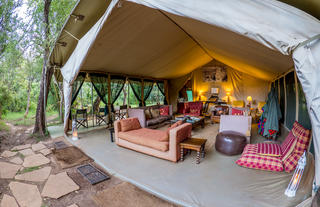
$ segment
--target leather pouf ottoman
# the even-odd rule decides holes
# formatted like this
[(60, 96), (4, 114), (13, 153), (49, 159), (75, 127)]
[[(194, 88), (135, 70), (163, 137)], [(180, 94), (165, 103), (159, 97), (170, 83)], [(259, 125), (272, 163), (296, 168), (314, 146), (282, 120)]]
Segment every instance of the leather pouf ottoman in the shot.
[(232, 131), (223, 131), (225, 132), (220, 132), (216, 137), (215, 147), (218, 152), (231, 156), (232, 155), (237, 155), (242, 153), (245, 146), (246, 146), (247, 142), (247, 140), (245, 136), (240, 133)]

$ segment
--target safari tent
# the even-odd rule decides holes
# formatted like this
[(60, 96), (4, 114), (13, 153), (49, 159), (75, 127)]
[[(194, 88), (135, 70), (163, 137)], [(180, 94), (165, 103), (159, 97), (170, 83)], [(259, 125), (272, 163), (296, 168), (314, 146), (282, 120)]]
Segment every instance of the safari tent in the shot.
[[(215, 64), (221, 64), (227, 67), (228, 80), (221, 88), (232, 88), (232, 95), (237, 99), (243, 99), (249, 95), (255, 96), (257, 100), (265, 100), (271, 83), (278, 87), (287, 85), (284, 77), (290, 72), (294, 71), (293, 81), (300, 82), (302, 87), (300, 92), (305, 95), (307, 106), (307, 112), (310, 118), (312, 129), (312, 137), (314, 146), (316, 171), (315, 183), (320, 186), (320, 93), (318, 89), (320, 85), (320, 3), (316, 1), (295, 1), (259, 0), (255, 1), (249, 0), (240, 1), (228, 0), (221, 1), (215, 0), (114, 0), (110, 1), (96, 0), (80, 0), (72, 12), (56, 42), (55, 46), (50, 55), (49, 66), (54, 68), (56, 77), (63, 81), (65, 101), (65, 132), (70, 111), (72, 95), (72, 86), (80, 72), (93, 73), (103, 73), (111, 75), (123, 75), (136, 78), (164, 81), (167, 101), (171, 104), (176, 106), (178, 93), (187, 80), (192, 80), (194, 99), (199, 99), (200, 93), (210, 90), (211, 85), (203, 82), (201, 75), (201, 68)], [(226, 96), (226, 90), (222, 90), (221, 96)], [(294, 102), (299, 102), (297, 96)], [(292, 119), (298, 119), (297, 115)], [(299, 106), (293, 107), (298, 110)]]

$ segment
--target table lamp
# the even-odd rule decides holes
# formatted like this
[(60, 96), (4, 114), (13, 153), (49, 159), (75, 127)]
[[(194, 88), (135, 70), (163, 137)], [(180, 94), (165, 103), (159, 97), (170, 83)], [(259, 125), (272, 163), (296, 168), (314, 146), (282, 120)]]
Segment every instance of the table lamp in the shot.
[(249, 96), (247, 98), (249, 108), (251, 108), (252, 98), (253, 97)]

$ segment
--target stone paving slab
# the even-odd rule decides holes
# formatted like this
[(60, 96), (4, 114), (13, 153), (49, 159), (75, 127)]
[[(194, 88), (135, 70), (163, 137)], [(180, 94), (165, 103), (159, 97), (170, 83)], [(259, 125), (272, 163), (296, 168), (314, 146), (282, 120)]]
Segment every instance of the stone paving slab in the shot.
[(57, 199), (61, 197), (79, 189), (79, 186), (68, 176), (66, 172), (64, 172), (54, 175), (50, 175), (45, 185), (41, 194), (44, 197), (48, 197)]
[(18, 203), (21, 207), (41, 207), (42, 203), (42, 199), (40, 195), (40, 193), (36, 185), (27, 184), (13, 181), (14, 182), (10, 182), (9, 187), (12, 193), (16, 199)]
[(24, 162), (23, 161), (20, 157), (15, 157), (9, 160), (10, 162), (15, 164), (20, 165)]
[(34, 151), (38, 151), (46, 148), (46, 146), (40, 142), (36, 144), (33, 144), (32, 147), (33, 152)]
[(46, 148), (39, 151), (39, 152), (45, 156), (46, 156), (52, 153), (52, 151), (50, 149)]
[(15, 156), (17, 153), (18, 152), (14, 152), (6, 150), (6, 152), (5, 150), (2, 154), (1, 152), (1, 157), (7, 158)]
[(18, 165), (17, 165), (5, 162), (0, 162), (0, 178), (6, 179), (10, 179), (14, 178), (14, 177), (20, 168), (22, 166)]
[(30, 156), (36, 154), (32, 151), (34, 150), (29, 149), (25, 149), (18, 152), (23, 155), (25, 157)]
[(6, 194), (5, 193), (1, 201), (0, 206), (1, 207), (19, 207), (14, 197), (10, 196)]
[(71, 205), (67, 207), (78, 207), (78, 205), (74, 204)]
[(23, 167), (34, 167), (44, 165), (50, 163), (50, 160), (41, 154), (34, 154), (36, 155), (32, 155), (25, 158), (23, 163)]
[(44, 182), (49, 176), (52, 169), (51, 167), (45, 167), (38, 170), (36, 170), (29, 172), (25, 173), (16, 175), (15, 178), (17, 180), (29, 181), (34, 182)]
[(21, 150), (29, 148), (31, 148), (31, 144), (24, 144), (26, 145), (21, 145), (13, 147), (11, 150)]

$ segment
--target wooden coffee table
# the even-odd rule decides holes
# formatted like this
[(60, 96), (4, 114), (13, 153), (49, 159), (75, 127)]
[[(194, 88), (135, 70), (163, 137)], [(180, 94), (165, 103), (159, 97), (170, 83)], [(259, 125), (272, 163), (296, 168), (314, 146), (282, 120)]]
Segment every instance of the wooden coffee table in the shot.
[[(181, 155), (181, 156), (180, 160), (183, 161), (184, 159), (184, 149), (191, 150), (193, 150), (197, 151), (197, 159), (196, 163), (199, 164), (200, 162), (200, 153), (202, 158), (206, 157), (205, 156), (205, 144), (207, 140), (208, 139), (198, 138), (189, 138), (180, 143)], [(188, 151), (190, 152), (192, 151)]]
[[(193, 130), (196, 127), (201, 126), (203, 129), (205, 126), (205, 117), (203, 116), (197, 116), (195, 117), (199, 119), (199, 120), (191, 122), (190, 122), (183, 120), (181, 120), (186, 122), (184, 123), (191, 123), (192, 125)], [(170, 125), (174, 124), (175, 123), (181, 119), (177, 120), (179, 119), (174, 119), (169, 122), (171, 122)], [(185, 117), (182, 115), (178, 116), (180, 115), (176, 116), (176, 118), (179, 117)]]

